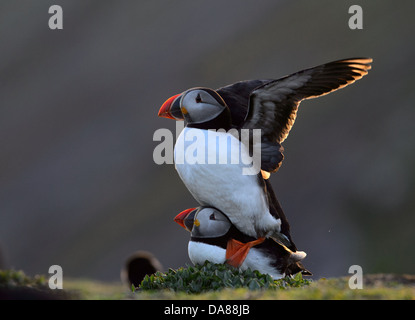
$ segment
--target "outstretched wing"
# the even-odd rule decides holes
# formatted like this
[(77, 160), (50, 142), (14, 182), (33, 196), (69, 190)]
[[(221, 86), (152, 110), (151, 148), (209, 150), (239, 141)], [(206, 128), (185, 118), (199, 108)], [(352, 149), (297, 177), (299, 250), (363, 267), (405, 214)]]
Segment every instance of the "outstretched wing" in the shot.
[(263, 139), (270, 142), (282, 143), (286, 138), (295, 121), (298, 107), (302, 100), (314, 98), (324, 95), (346, 86), (358, 80), (368, 73), (371, 67), (372, 58), (351, 58), (332, 62), (298, 72), (280, 79), (270, 81), (254, 89), (250, 94), (248, 111), (242, 128), (253, 129), (261, 129)]
[(240, 128), (245, 120), (248, 110), (249, 100), (251, 92), (257, 88), (273, 80), (247, 80), (238, 82), (216, 89), (217, 93), (221, 96), (230, 109), (233, 127)]

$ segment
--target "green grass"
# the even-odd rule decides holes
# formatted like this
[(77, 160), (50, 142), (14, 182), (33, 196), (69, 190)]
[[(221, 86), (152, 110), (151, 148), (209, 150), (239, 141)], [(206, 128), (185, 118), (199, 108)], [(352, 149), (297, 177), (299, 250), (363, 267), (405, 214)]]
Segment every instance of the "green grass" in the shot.
[[(63, 279), (64, 290), (50, 290), (47, 285), (47, 279), (43, 276), (28, 277), (22, 271), (8, 270), (0, 270), (0, 298), (4, 298), (4, 293), (11, 293), (13, 298), (22, 298), (27, 299), (36, 298), (102, 300), (134, 299), (139, 300), (159, 299), (167, 300), (171, 299), (186, 300), (191, 299), (228, 300), (245, 300), (310, 299), (319, 300), (324, 299), (337, 300), (352, 299), (385, 299), (389, 300), (400, 299), (408, 299), (415, 300), (415, 276), (410, 275), (377, 274), (364, 276), (364, 289), (351, 290), (348, 285), (348, 277), (315, 280), (311, 281), (304, 279), (300, 276), (286, 278), (274, 281), (267, 276), (251, 270), (244, 272), (218, 265), (207, 265), (203, 266), (187, 267), (156, 274), (147, 278), (140, 287), (133, 290), (120, 282), (109, 283), (84, 279)], [(199, 276), (204, 280), (196, 281)]]
[(13, 270), (0, 270), (0, 287), (5, 288), (22, 287), (43, 288), (47, 287), (47, 281), (45, 277), (38, 275), (34, 277), (28, 277), (23, 271), (17, 270), (19, 271)]
[[(162, 290), (167, 289), (171, 291), (195, 294), (211, 291), (217, 291), (227, 288), (231, 289), (246, 288), (250, 290), (269, 289), (279, 289), (289, 287), (299, 287), (310, 284), (310, 281), (303, 279), (300, 273), (293, 277), (286, 277), (275, 281), (268, 275), (261, 274), (257, 271), (248, 269), (243, 271), (228, 265), (220, 264), (213, 264), (207, 261), (203, 265), (189, 266), (175, 270), (171, 269), (166, 273), (158, 272), (153, 275), (145, 277), (141, 284), (137, 289), (140, 291), (151, 290)], [(136, 288), (133, 288), (134, 293)]]

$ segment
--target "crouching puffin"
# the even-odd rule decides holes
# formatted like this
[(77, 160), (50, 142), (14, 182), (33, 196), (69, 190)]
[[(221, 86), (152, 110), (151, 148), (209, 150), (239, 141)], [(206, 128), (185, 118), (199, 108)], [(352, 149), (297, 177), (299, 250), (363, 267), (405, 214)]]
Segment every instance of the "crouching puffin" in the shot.
[(307, 255), (301, 251), (294, 252), (270, 238), (262, 238), (256, 239), (245, 234), (238, 230), (230, 221), (225, 214), (214, 208), (210, 207), (199, 207), (185, 210), (178, 214), (174, 220), (192, 234), (188, 246), (188, 252), (190, 260), (195, 264), (203, 264), (206, 260), (213, 263), (222, 264), (226, 263), (240, 269), (244, 270), (248, 268), (259, 271), (264, 274), (269, 274), (272, 278), (277, 279), (300, 272), (304, 275), (311, 275), (311, 273), (304, 267), (300, 261)]
[[(271, 173), (278, 170), (283, 160), (281, 143), (285, 140), (294, 123), (298, 107), (302, 100), (319, 97), (351, 84), (368, 73), (372, 60), (368, 58), (354, 58), (332, 62), (298, 72), (277, 80), (253, 80), (240, 82), (215, 90), (207, 88), (193, 88), (170, 98), (160, 107), (159, 116), (188, 122), (175, 143), (175, 167), (180, 177), (190, 192), (200, 205), (213, 207), (226, 213), (231, 222), (248, 237), (258, 238), (272, 236), (285, 246), (291, 245), (287, 233), (283, 233), (284, 225), (281, 217), (273, 202), (274, 195), (270, 194), (265, 181)], [(240, 140), (242, 135), (235, 135), (234, 129), (241, 133), (243, 129), (249, 130), (260, 129), (260, 139), (258, 144), (250, 138), (248, 142)], [(260, 168), (248, 165), (242, 161), (229, 161), (229, 159), (248, 159), (253, 150), (260, 150)], [(203, 161), (190, 162), (186, 160), (186, 155), (193, 154), (196, 150), (202, 154)], [(194, 137), (197, 144), (203, 143), (203, 148), (195, 148)], [(226, 163), (217, 162), (217, 157), (227, 159)], [(224, 151), (217, 146), (225, 140)], [(258, 174), (254, 174), (258, 169), (262, 170)], [(217, 152), (206, 152), (213, 150)]]

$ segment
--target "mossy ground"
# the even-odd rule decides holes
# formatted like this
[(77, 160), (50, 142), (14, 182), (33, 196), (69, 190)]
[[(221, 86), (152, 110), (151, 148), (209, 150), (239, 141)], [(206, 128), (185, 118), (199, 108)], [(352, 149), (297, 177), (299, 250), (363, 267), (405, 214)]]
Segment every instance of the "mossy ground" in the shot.
[[(307, 281), (301, 278), (295, 278), (278, 280), (274, 286), (269, 283), (266, 289), (265, 285), (269, 279), (258, 277), (264, 280), (262, 288), (250, 288), (246, 286), (217, 288), (217, 290), (207, 290), (200, 293), (190, 293), (186, 290), (175, 290), (171, 288), (145, 290), (147, 289), (135, 289), (134, 292), (127, 286), (119, 282), (109, 283), (83, 279), (64, 279), (64, 290), (50, 290), (47, 286), (47, 279), (41, 276), (27, 277), (22, 271), (6, 270), (0, 270), (0, 299), (10, 298), (19, 299), (45, 299), (49, 298), (56, 299), (109, 300), (131, 299), (142, 300), (188, 300), (192, 299), (205, 300), (288, 300), (295, 299), (328, 300), (381, 299), (393, 300), (408, 299), (415, 300), (415, 275), (376, 274), (364, 276), (364, 284), (363, 289), (350, 289), (348, 284), (349, 278), (345, 277)], [(259, 275), (253, 272), (247, 283)], [(175, 274), (172, 270), (170, 275)]]

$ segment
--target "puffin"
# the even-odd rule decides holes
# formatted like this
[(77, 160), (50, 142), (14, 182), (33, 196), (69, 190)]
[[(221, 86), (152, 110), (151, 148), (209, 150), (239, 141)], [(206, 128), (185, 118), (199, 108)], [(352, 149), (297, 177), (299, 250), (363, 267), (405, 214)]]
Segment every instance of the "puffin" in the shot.
[[(322, 96), (351, 84), (365, 76), (371, 68), (372, 58), (351, 58), (331, 62), (297, 72), (276, 80), (250, 80), (238, 82), (215, 90), (202, 87), (191, 88), (166, 100), (159, 110), (158, 116), (176, 120), (185, 120), (186, 125), (177, 140), (174, 149), (175, 167), (181, 179), (200, 206), (213, 207), (225, 213), (235, 227), (245, 234), (256, 239), (271, 237), (282, 245), (294, 251), (295, 247), (289, 234), (288, 222), (280, 207), (268, 181), (270, 174), (278, 171), (284, 158), (282, 144), (287, 137), (295, 121), (299, 104), (304, 100)], [(260, 156), (260, 167), (241, 161), (250, 158), (252, 153)], [(217, 162), (218, 154), (227, 159), (226, 163)], [(249, 139), (241, 139), (244, 131), (250, 132)], [(255, 130), (259, 131), (259, 139), (253, 139)], [(191, 156), (198, 152), (197, 161)], [(217, 146), (221, 144), (227, 147), (221, 149)]]
[(193, 264), (202, 264), (206, 261), (218, 264), (228, 264), (236, 268), (256, 270), (264, 274), (269, 274), (274, 280), (300, 272), (304, 275), (313, 275), (306, 269), (301, 262), (305, 257), (306, 253), (302, 251), (293, 252), (288, 248), (282, 245), (271, 238), (262, 238), (256, 239), (247, 235), (240, 231), (235, 227), (224, 213), (213, 207), (198, 207), (184, 210), (175, 217), (174, 221), (191, 233), (190, 240), (188, 244), (188, 251), (189, 257)]

